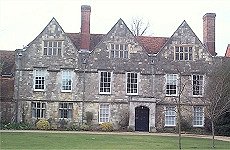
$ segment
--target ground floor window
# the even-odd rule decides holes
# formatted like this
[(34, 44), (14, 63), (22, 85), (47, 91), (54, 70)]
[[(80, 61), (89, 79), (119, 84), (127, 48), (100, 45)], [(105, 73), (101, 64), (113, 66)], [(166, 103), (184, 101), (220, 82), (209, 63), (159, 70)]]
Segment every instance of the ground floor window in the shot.
[(196, 127), (203, 127), (204, 125), (204, 110), (202, 106), (195, 106), (194, 109), (193, 122), (193, 126)]
[(108, 122), (109, 122), (109, 118), (110, 114), (109, 116), (110, 112), (109, 114), (110, 110), (109, 104), (105, 103), (107, 104), (100, 104), (99, 109), (99, 123)]
[(167, 107), (169, 106), (165, 107), (165, 126), (175, 126), (176, 124), (176, 113), (175, 106), (173, 106)]
[(32, 117), (35, 118), (45, 118), (45, 107), (46, 107), (45, 103), (41, 102), (32, 102)]
[(59, 103), (59, 118), (64, 119), (71, 119), (72, 118), (73, 104), (74, 103)]

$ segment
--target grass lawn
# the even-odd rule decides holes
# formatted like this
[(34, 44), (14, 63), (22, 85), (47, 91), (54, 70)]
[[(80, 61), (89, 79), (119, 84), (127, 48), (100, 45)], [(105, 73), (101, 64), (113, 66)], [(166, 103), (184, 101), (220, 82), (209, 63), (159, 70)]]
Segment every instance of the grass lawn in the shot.
[[(110, 134), (104, 135), (82, 134), (78, 133), (74, 134), (72, 133), (23, 133), (1, 132), (1, 144), (0, 149), (178, 149), (177, 143), (178, 143), (177, 137), (167, 137), (148, 135), (108, 135)], [(182, 137), (182, 149), (210, 149), (211, 144), (211, 140), (207, 139), (189, 138)], [(230, 145), (230, 142), (216, 141), (216, 149), (228, 149)]]

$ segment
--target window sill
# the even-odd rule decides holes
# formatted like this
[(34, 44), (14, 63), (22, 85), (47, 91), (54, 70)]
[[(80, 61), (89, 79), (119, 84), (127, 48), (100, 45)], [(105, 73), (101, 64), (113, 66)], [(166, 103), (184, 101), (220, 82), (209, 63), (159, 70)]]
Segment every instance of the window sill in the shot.
[(111, 93), (107, 93), (99, 92), (99, 95), (111, 95)]
[(126, 95), (131, 96), (138, 96), (138, 93), (126, 93)]
[(164, 127), (176, 127), (176, 125), (164, 125)]
[(60, 92), (65, 93), (71, 93), (72, 91), (65, 90), (67, 91), (63, 90)]
[(43, 89), (39, 90), (40, 89), (34, 89), (34, 92), (45, 92), (44, 88), (43, 90), (41, 90)]
[(204, 125), (193, 125), (193, 127), (198, 128), (196, 127), (200, 128), (204, 127)]

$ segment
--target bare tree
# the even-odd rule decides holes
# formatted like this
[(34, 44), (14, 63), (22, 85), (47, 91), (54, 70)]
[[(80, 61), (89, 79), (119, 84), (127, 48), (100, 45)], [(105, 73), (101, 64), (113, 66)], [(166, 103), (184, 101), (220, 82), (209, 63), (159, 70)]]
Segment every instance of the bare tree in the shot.
[(136, 36), (140, 36), (146, 34), (147, 29), (151, 26), (150, 25), (149, 22), (145, 23), (144, 24), (143, 18), (139, 18), (137, 17), (132, 19), (131, 28), (132, 33)]
[(204, 101), (207, 106), (207, 114), (211, 122), (212, 130), (212, 148), (215, 148), (215, 123), (219, 117), (230, 111), (230, 59), (224, 59), (223, 63), (219, 66), (210, 74), (209, 79), (207, 86), (206, 96), (204, 97)]

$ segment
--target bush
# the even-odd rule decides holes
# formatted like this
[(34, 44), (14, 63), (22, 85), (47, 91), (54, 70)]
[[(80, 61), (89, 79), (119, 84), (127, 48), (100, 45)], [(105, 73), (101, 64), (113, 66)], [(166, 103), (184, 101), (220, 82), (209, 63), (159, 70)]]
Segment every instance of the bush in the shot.
[(50, 129), (50, 124), (47, 120), (41, 119), (43, 120), (39, 120), (36, 124), (36, 128), (40, 130), (46, 130)]
[(86, 124), (84, 124), (80, 126), (80, 130), (87, 131), (91, 130), (90, 129), (90, 126)]
[(86, 113), (86, 117), (87, 125), (91, 125), (93, 118), (93, 113), (88, 111)]
[(113, 127), (112, 123), (108, 122), (106, 122), (101, 124), (100, 125), (100, 129), (103, 131), (107, 131), (105, 132), (109, 131), (113, 131)]
[(35, 127), (31, 124), (27, 123), (21, 123), (23, 122), (19, 123), (1, 123), (0, 128), (0, 129), (5, 130), (11, 130), (9, 129), (18, 130), (29, 130), (34, 128)]

